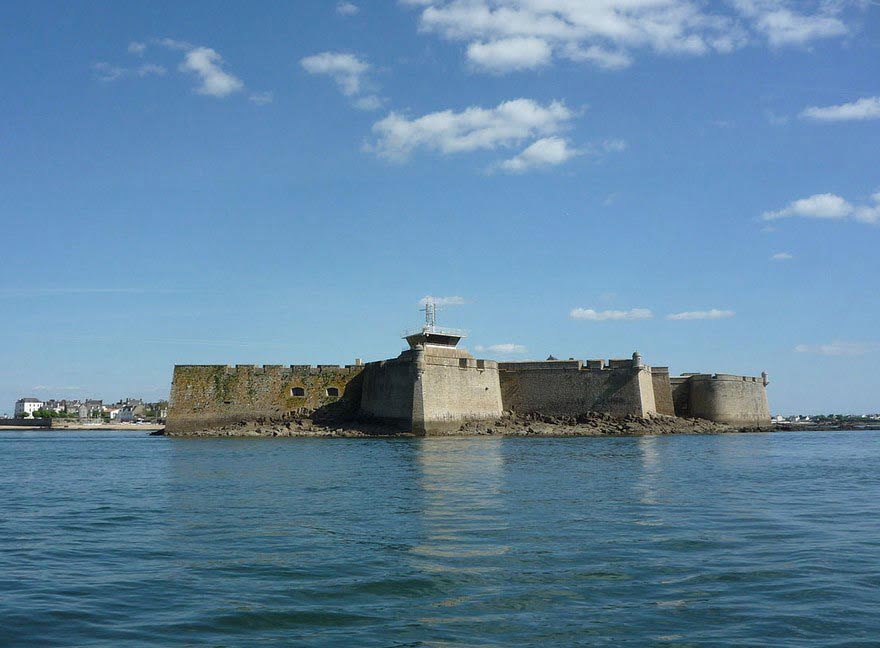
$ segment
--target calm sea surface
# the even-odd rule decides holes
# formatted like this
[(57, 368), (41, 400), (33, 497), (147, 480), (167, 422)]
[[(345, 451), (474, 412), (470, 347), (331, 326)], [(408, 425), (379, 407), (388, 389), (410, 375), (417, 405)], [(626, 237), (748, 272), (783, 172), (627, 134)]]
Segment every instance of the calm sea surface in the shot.
[(478, 646), (482, 645), (833, 646), (880, 645), (880, 431), (592, 439), (307, 440), (303, 439), (194, 440), (154, 438), (131, 432), (1, 432), (0, 437), (0, 645), (146, 646), (203, 645)]

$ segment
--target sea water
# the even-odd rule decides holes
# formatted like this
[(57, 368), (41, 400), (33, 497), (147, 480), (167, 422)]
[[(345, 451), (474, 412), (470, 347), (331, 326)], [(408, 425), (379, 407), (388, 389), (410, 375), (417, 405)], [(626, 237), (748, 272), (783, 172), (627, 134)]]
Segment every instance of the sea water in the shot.
[(173, 439), (128, 432), (42, 432), (0, 432), (0, 646), (242, 646), (265, 645), (417, 646), (631, 645), (636, 646), (829, 646), (880, 645), (880, 433), (863, 431), (612, 438), (282, 439)]

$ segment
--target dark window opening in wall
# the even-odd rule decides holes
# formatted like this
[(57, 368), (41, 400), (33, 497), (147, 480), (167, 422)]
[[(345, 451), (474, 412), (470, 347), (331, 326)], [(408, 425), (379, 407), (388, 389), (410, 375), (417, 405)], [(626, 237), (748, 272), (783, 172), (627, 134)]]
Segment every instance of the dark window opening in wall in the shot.
[(305, 392), (304, 388), (300, 387), (295, 387), (291, 389), (291, 395), (295, 397), (301, 397), (305, 396)]
[(338, 397), (339, 395), (339, 389), (336, 387), (328, 387), (326, 390), (326, 395), (332, 397)]

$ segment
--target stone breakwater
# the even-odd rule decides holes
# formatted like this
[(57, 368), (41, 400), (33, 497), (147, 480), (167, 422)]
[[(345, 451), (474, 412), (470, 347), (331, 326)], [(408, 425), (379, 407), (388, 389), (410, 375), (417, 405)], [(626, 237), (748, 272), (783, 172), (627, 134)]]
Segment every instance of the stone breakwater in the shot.
[[(493, 421), (469, 422), (441, 436), (480, 436), (484, 435), (553, 437), (566, 436), (632, 436), (678, 434), (711, 434), (737, 432), (767, 431), (767, 428), (740, 427), (725, 425), (701, 419), (691, 419), (661, 415), (616, 417), (603, 413), (591, 413), (575, 416), (551, 416), (538, 413), (521, 416), (507, 414)], [(255, 420), (242, 420), (218, 427), (193, 430), (185, 436), (194, 437), (286, 437), (331, 438), (409, 437), (416, 435), (379, 423), (324, 421), (306, 417), (286, 417), (278, 419), (265, 417)]]

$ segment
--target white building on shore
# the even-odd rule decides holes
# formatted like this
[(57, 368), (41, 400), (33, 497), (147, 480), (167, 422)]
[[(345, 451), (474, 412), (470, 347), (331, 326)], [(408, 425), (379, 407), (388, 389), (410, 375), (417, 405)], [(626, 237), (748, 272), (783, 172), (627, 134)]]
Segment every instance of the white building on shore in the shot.
[(36, 411), (42, 408), (44, 403), (38, 399), (34, 398), (22, 398), (15, 402), (14, 417), (17, 418), (29, 417)]

